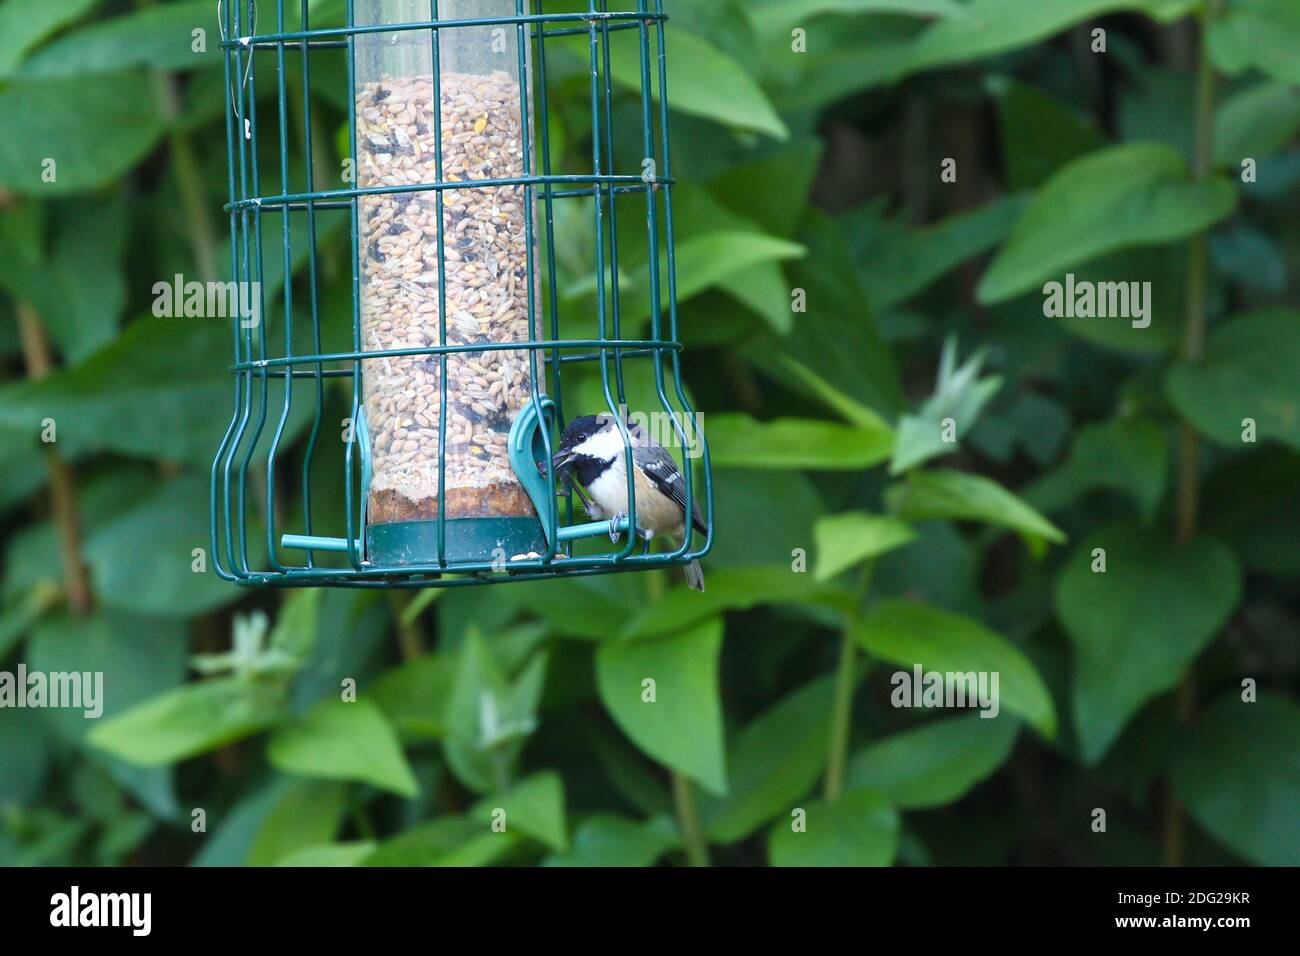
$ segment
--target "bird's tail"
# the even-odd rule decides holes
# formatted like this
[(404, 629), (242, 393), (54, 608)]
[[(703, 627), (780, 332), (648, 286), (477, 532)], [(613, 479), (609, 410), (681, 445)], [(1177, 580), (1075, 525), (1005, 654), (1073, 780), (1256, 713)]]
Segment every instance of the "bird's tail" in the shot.
[(705, 592), (704, 578), (703, 572), (698, 560), (692, 560), (690, 563), (684, 566), (686, 580), (688, 587), (699, 592)]

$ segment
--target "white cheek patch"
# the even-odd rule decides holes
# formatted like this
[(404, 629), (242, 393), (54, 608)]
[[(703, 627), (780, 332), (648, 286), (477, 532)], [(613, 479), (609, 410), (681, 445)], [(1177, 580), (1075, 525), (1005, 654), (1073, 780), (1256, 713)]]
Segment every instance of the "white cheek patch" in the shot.
[(573, 449), (575, 453), (600, 460), (607, 460), (625, 455), (625, 450), (620, 432), (615, 428), (609, 428), (595, 434)]

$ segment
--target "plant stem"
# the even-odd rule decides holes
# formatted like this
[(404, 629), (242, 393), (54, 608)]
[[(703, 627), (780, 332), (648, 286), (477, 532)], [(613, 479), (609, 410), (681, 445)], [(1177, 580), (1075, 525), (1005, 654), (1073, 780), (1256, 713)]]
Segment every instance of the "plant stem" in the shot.
[[(94, 605), (87, 567), (82, 560), (82, 537), (76, 502), (75, 480), (72, 470), (51, 442), (44, 447), (50, 474), (50, 496), (53, 518), (57, 533), (69, 606), (74, 615), (88, 614)], [(28, 377), (33, 380), (44, 379), (53, 370), (53, 361), (39, 316), (31, 305), (19, 301), (16, 306), (16, 315)]]
[(405, 612), (413, 599), (408, 591), (394, 590), (389, 595), (390, 607), (397, 631), (398, 645), (404, 661), (411, 661), (425, 654), (424, 635), (418, 619), (404, 623)]
[[(204, 194), (199, 166), (188, 134), (177, 125), (181, 114), (180, 90), (175, 75), (167, 71), (155, 70), (152, 76), (160, 115), (168, 127), (169, 147), (189, 240), (200, 280), (206, 282), (217, 281), (217, 244), (207, 201)], [(140, 10), (156, 6), (156, 0), (137, 0), (136, 5)]]
[[(1217, 79), (1209, 49), (1207, 36), (1210, 25), (1222, 10), (1222, 0), (1207, 0), (1201, 16), (1196, 87), (1195, 147), (1192, 172), (1195, 180), (1204, 181), (1213, 174), (1215, 102)], [(1190, 241), (1186, 295), (1186, 311), (1182, 355), (1187, 362), (1197, 363), (1202, 358), (1207, 320), (1208, 269), (1208, 229)], [(1200, 505), (1199, 436), (1190, 423), (1182, 422), (1179, 428), (1179, 454), (1176, 532), (1179, 543), (1186, 544), (1195, 538)], [(1184, 858), (1185, 828), (1184, 812), (1170, 785), (1166, 780), (1163, 837), (1164, 863), (1168, 866), (1181, 866)], [(1192, 719), (1195, 690), (1194, 676), (1190, 668), (1176, 692), (1176, 713), (1180, 723), (1187, 724)]]
[(829, 745), (827, 769), (824, 787), (824, 795), (827, 802), (834, 802), (842, 794), (850, 734), (853, 697), (857, 679), (857, 652), (854, 632), (862, 604), (868, 590), (875, 563), (874, 557), (863, 565), (853, 604), (843, 622)]
[(671, 775), (673, 792), (679, 828), (681, 832), (688, 862), (693, 867), (710, 867), (707, 843), (699, 819), (695, 804), (691, 783), (680, 771), (672, 770)]

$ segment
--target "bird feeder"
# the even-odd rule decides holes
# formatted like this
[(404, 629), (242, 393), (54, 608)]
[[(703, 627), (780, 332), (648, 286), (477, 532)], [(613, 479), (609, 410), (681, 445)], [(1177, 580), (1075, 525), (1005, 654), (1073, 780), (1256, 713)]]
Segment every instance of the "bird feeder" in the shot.
[[(690, 562), (711, 545), (712, 494), (706, 447), (681, 382), (661, 0), (588, 0), (585, 12), (546, 11), (546, 0), (347, 0), (345, 25), (312, 25), (308, 3), (227, 0), (219, 6), (226, 71), (231, 271), (248, 304), (234, 320), (234, 410), (211, 473), (212, 550), (220, 576), (245, 585), (427, 586), (619, 571)], [(699, 500), (711, 533), (664, 554), (634, 536), (635, 506), (621, 525), (580, 520), (581, 508), (548, 466), (567, 418), (600, 412), (654, 414), (682, 463), (689, 505)], [(553, 148), (547, 96), (548, 59), (589, 76), (590, 158), (571, 170)], [(351, 253), (351, 348), (327, 351), (323, 313), (325, 246), (346, 232)], [(566, 296), (558, 286), (556, 222), (566, 203), (581, 211), (593, 257), (590, 296)], [(321, 101), (347, 104), (343, 184), (322, 181), (319, 157), (291, 162), (292, 146), (322, 139)], [(564, 407), (564, 384), (584, 369), (597, 369), (603, 407)], [(628, 408), (627, 383), (634, 363), (649, 363), (656, 409)], [(619, 258), (619, 215), (646, 224), (644, 248)], [(649, 320), (623, 321), (629, 285), (649, 304)], [(345, 390), (350, 413), (337, 430), (327, 416)], [(270, 108), (275, 129), (259, 138), (259, 111)], [(640, 123), (615, 122), (615, 104)], [(301, 512), (285, 515), (285, 503), (302, 499)], [(632, 442), (622, 427), (628, 462)], [(341, 451), (328, 445), (341, 432)]]

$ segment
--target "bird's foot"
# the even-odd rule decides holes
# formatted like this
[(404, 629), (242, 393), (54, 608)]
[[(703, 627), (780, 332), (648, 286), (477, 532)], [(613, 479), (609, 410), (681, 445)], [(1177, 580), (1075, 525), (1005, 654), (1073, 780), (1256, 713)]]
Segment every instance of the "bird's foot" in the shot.
[(654, 532), (648, 529), (638, 529), (638, 535), (642, 541), (648, 542), (652, 540), (654, 536)]
[(617, 543), (621, 540), (622, 534), (620, 526), (627, 518), (627, 514), (619, 512), (611, 516), (609, 520), (609, 535), (612, 542)]

